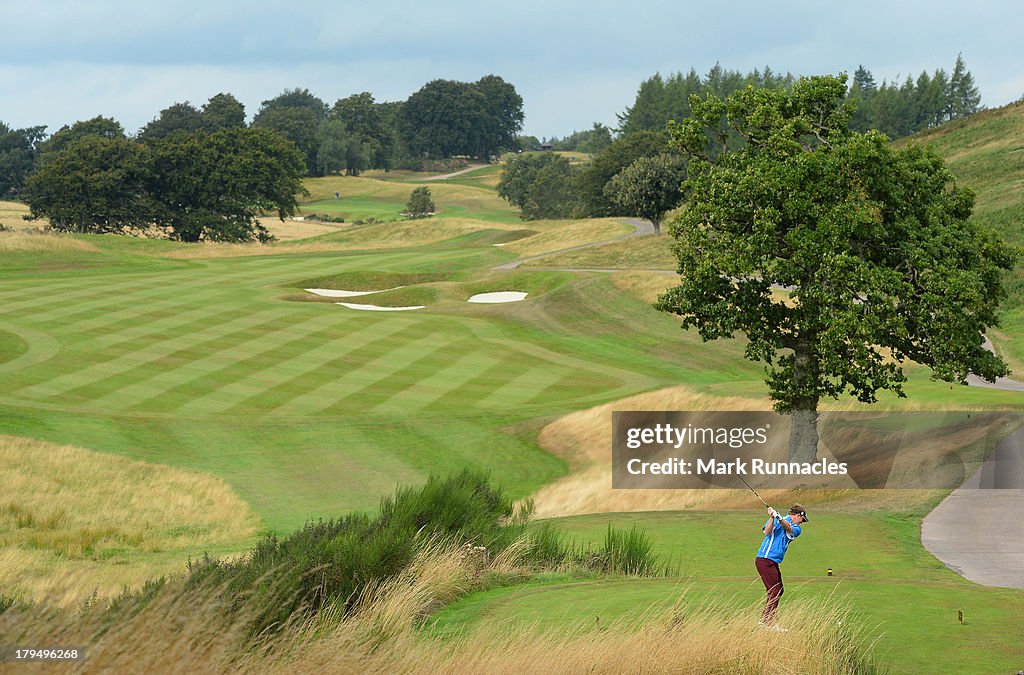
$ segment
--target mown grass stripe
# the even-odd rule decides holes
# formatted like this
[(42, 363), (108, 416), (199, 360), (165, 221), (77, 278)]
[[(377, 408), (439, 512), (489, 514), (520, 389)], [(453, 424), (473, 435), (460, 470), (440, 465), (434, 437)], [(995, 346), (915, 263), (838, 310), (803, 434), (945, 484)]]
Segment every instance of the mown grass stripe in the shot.
[(450, 344), (450, 339), (442, 333), (434, 332), (420, 339), (411, 340), (348, 372), (341, 377), (328, 381), (316, 389), (294, 399), (272, 411), (279, 415), (311, 415), (325, 411), (343, 400), (351, 403), (343, 408), (350, 412), (354, 409), (365, 410), (371, 405), (379, 401), (380, 397), (386, 398), (394, 384), (394, 375), (415, 367), (417, 363), (432, 359), (435, 353), (444, 349)]
[(324, 316), (304, 323), (290, 323), (290, 318), (284, 317), (279, 322), (288, 324), (285, 328), (267, 333), (234, 349), (220, 352), (218, 359), (214, 366), (192, 377), (183, 378), (155, 397), (143, 400), (129, 410), (160, 412), (175, 411), (194, 400), (228, 388), (257, 372), (262, 372), (273, 368), (308, 351), (310, 344), (342, 340), (354, 331), (354, 327), (347, 324), (338, 324), (335, 317)]
[[(136, 353), (141, 347), (157, 344), (157, 340), (166, 340), (206, 329), (214, 319), (224, 322), (252, 316), (252, 312), (243, 307), (235, 307), (229, 311), (207, 308), (182, 314), (176, 317), (147, 321), (129, 331), (123, 331), (114, 340), (107, 336), (73, 335), (60, 334), (63, 342), (60, 352), (52, 359), (39, 367), (16, 373), (9, 385), (9, 392), (20, 394), (50, 385), (59, 369), (59, 376), (72, 377), (68, 363), (75, 364), (82, 361), (98, 368)], [(77, 383), (74, 387), (90, 385), (89, 381)], [(101, 343), (101, 337), (107, 337), (107, 346)]]
[(213, 325), (208, 325), (196, 332), (186, 332), (142, 346), (111, 360), (103, 361), (22, 390), (21, 394), (36, 398), (59, 396), (64, 393), (78, 387), (150, 364), (174, 350), (186, 348), (191, 345), (257, 325), (279, 314), (280, 308), (271, 308)]
[(476, 407), (489, 408), (495, 407), (508, 408), (525, 403), (549, 386), (561, 380), (565, 373), (564, 369), (553, 364), (543, 364), (531, 368), (503, 386), (495, 390), (492, 394), (477, 402)]
[(438, 335), (444, 340), (444, 344), (427, 352), (417, 354), (413, 352), (397, 361), (394, 367), (389, 367), (387, 374), (376, 373), (377, 379), (361, 388), (348, 394), (345, 399), (336, 401), (326, 412), (341, 411), (356, 405), (365, 410), (371, 411), (398, 393), (435, 373), (438, 367), (443, 367), (458, 358), (458, 352), (452, 348), (454, 342), (450, 333), (440, 331), (430, 336)]
[(472, 403), (482, 400), (520, 374), (531, 368), (528, 361), (506, 351), (491, 350), (487, 353), (498, 356), (498, 361), (488, 368), (449, 392), (425, 406), (423, 410), (441, 413), (455, 406), (465, 406), (467, 401)]
[(454, 345), (444, 354), (453, 356), (456, 360), (448, 365), (438, 362), (434, 364), (435, 372), (398, 392), (382, 403), (373, 408), (373, 413), (400, 413), (417, 411), (454, 391), (462, 392), (462, 385), (501, 362), (500, 357), (469, 347), (468, 353)]
[[(80, 291), (69, 294), (52, 291), (43, 284), (33, 291), (31, 299), (13, 303), (6, 303), (3, 309), (4, 313), (28, 318), (41, 324), (49, 324), (59, 320), (63, 323), (66, 319), (79, 315), (90, 316), (92, 312), (108, 308), (134, 304), (153, 295), (162, 295), (173, 292), (173, 276), (146, 284), (140, 288), (121, 285), (121, 280), (107, 279), (106, 283), (93, 286), (83, 283)], [(89, 302), (80, 302), (80, 298), (93, 298)], [(116, 284), (116, 290), (111, 292), (111, 284)]]
[[(292, 358), (276, 363), (182, 406), (179, 411), (184, 414), (208, 414), (234, 410), (241, 412), (249, 411), (256, 407), (263, 409), (270, 408), (275, 388), (288, 390), (291, 382), (301, 387), (303, 380), (311, 379), (316, 381), (337, 371), (329, 366), (343, 367), (350, 353), (364, 345), (385, 341), (394, 334), (402, 331), (405, 327), (399, 322), (390, 323), (384, 318), (375, 318), (359, 324), (364, 328), (348, 334), (339, 340), (330, 340), (318, 344), (307, 340), (307, 347)], [(287, 400), (292, 400), (296, 394), (290, 390)]]
[(252, 392), (251, 398), (245, 400), (230, 411), (239, 413), (251, 409), (274, 410), (286, 405), (296, 398), (302, 397), (332, 381), (345, 376), (353, 370), (382, 357), (406, 343), (426, 335), (423, 322), (395, 321), (392, 316), (375, 319), (377, 327), (375, 334), (361, 335), (359, 340), (344, 339), (339, 347), (345, 351), (336, 359), (315, 370), (296, 374), (295, 369), (288, 369), (289, 378), (261, 392)]
[(304, 312), (292, 312), (282, 315), (278, 314), (268, 321), (201, 342), (194, 343), (183, 349), (168, 354), (160, 360), (162, 368), (148, 367), (144, 376), (121, 388), (111, 390), (107, 395), (92, 401), (93, 405), (103, 406), (120, 401), (123, 406), (126, 401), (136, 405), (162, 395), (171, 388), (200, 378), (257, 354), (276, 349), (280, 340), (292, 337), (307, 338), (311, 328), (302, 319), (310, 319), (310, 324), (332, 323), (325, 317), (318, 321)]

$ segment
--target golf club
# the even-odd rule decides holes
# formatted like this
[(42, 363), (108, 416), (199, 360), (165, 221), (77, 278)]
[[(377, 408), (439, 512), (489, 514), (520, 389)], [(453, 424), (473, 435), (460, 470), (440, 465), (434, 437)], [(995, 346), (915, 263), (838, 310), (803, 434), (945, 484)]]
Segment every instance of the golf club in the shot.
[(737, 474), (737, 476), (743, 483), (762, 503), (767, 508), (771, 508), (758, 494), (747, 482), (742, 476)]

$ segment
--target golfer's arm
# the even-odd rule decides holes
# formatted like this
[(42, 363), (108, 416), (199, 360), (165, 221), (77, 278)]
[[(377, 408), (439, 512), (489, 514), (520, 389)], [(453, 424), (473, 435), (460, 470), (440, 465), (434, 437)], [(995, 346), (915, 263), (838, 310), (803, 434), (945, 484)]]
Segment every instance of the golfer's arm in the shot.
[(785, 520), (780, 518), (778, 522), (788, 534), (793, 534), (793, 529), (791, 523)]
[(774, 527), (775, 520), (773, 518), (768, 521), (767, 525), (762, 529), (766, 535), (771, 533), (773, 531)]

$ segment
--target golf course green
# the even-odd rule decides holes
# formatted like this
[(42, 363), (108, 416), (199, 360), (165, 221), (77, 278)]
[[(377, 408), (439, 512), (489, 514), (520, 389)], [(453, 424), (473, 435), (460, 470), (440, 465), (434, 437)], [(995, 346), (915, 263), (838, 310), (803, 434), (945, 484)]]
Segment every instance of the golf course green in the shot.
[[(579, 469), (571, 459), (549, 452), (537, 438), (543, 428), (563, 415), (679, 384), (700, 395), (766, 398), (761, 367), (745, 360), (740, 339), (704, 344), (695, 333), (680, 331), (676, 319), (653, 309), (628, 275), (548, 269), (495, 270), (497, 266), (537, 252), (551, 252), (619, 237), (629, 226), (605, 221), (577, 222), (565, 233), (557, 222), (522, 223), (488, 183), (469, 174), (447, 183), (347, 178), (312, 179), (305, 212), (344, 216), (346, 223), (330, 233), (264, 246), (193, 245), (109, 235), (40, 235), (0, 232), (0, 437), (37, 439), (208, 475), (222, 481), (256, 513), (262, 531), (285, 534), (315, 519), (375, 509), (396, 488), (467, 467), (484, 470), (513, 497), (524, 498)], [(837, 596), (865, 628), (881, 661), (896, 671), (996, 672), (1024, 668), (1020, 638), (1024, 591), (983, 587), (962, 579), (920, 546), (920, 521), (937, 499), (883, 512), (866, 501), (823, 503), (785, 561), (786, 603), (797, 597)], [(681, 598), (696, 605), (714, 600), (755, 614), (765, 592), (752, 566), (763, 515), (755, 501), (728, 511), (595, 513), (551, 519), (582, 546), (598, 544), (609, 526), (643, 528), (672, 573), (664, 578), (546, 576), (465, 596), (424, 622), (423, 635), (451, 641), (486, 624), (516, 623), (547, 631), (627, 618)], [(882, 407), (1021, 409), (1020, 393), (936, 383), (922, 367), (909, 367), (908, 402), (882, 396)], [(667, 249), (649, 236), (539, 260), (549, 267), (661, 267)], [(1021, 360), (1021, 304), (1014, 285), (997, 348)], [(398, 220), (411, 188), (429, 183), (439, 212), (424, 222)], [(305, 288), (371, 292), (352, 301), (390, 308), (423, 304), (415, 311), (360, 311), (310, 293)], [(53, 556), (53, 568), (102, 563), (101, 543), (69, 557)], [(474, 293), (525, 291), (525, 301), (492, 305), (466, 303)], [(1005, 210), (990, 205), (1006, 194), (979, 190), (981, 216), (999, 228)], [(209, 550), (199, 543), (174, 549), (183, 564)], [(121, 543), (117, 555), (132, 556), (132, 545)]]

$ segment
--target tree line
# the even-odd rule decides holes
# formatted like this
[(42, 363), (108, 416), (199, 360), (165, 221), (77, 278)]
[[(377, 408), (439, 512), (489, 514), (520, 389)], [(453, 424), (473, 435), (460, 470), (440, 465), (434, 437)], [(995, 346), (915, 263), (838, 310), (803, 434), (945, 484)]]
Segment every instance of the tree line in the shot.
[[(857, 69), (848, 88), (847, 99), (856, 106), (850, 122), (851, 129), (863, 132), (875, 128), (894, 140), (976, 112), (980, 109), (980, 93), (962, 57), (958, 55), (951, 74), (939, 67), (931, 74), (924, 70), (916, 79), (908, 75), (901, 83), (884, 81), (879, 85), (869, 70), (861, 64)], [(702, 100), (710, 95), (723, 98), (751, 86), (757, 89), (790, 89), (797, 79), (790, 73), (778, 74), (768, 67), (761, 71), (755, 69), (747, 73), (724, 69), (717, 63), (703, 78), (692, 67), (687, 74), (676, 73), (664, 78), (658, 73), (641, 83), (634, 103), (618, 116), (620, 134), (624, 135), (643, 130), (663, 130), (671, 119), (680, 122), (692, 116), (691, 96), (695, 94)]]
[(15, 130), (0, 121), (0, 199), (21, 198), (29, 204), (33, 217), (47, 217), (54, 229), (79, 232), (126, 232), (155, 225), (177, 240), (264, 241), (270, 237), (256, 216), (275, 211), (282, 218), (295, 212), (302, 176), (357, 175), (368, 169), (415, 168), (425, 160), (470, 157), (486, 160), (514, 147), (523, 119), (522, 100), (513, 85), (492, 74), (472, 83), (443, 80), (430, 81), (403, 102), (377, 102), (368, 91), (349, 96), (329, 105), (307, 89), (291, 89), (263, 102), (248, 126), (244, 105), (230, 93), (219, 93), (199, 108), (188, 101), (171, 104), (130, 137), (117, 120), (101, 116), (67, 125), (47, 137), (44, 125)]
[[(692, 104), (711, 97), (725, 98), (751, 87), (756, 90), (789, 91), (798, 80), (791, 73), (779, 74), (769, 67), (744, 73), (715, 65), (703, 78), (694, 70), (663, 77), (658, 73), (640, 84), (634, 103), (620, 115), (617, 133), (597, 122), (591, 129), (543, 142), (533, 137), (519, 137), (523, 150), (573, 150), (594, 154), (590, 163), (583, 166), (573, 165), (567, 158), (553, 154), (523, 154), (510, 160), (498, 186), (500, 194), (520, 210), (523, 219), (580, 217), (641, 216), (652, 221), (658, 230), (662, 216), (680, 203), (682, 196), (677, 186), (686, 176), (686, 160), (669, 147), (666, 130), (671, 120), (680, 123), (693, 116)], [(907, 79), (900, 85), (884, 81), (878, 85), (868, 69), (859, 66), (842, 99), (852, 109), (849, 128), (862, 133), (875, 128), (894, 140), (979, 111), (981, 95), (960, 55), (950, 76), (942, 69)], [(723, 128), (723, 148), (735, 149), (746, 141), (735, 129)]]

